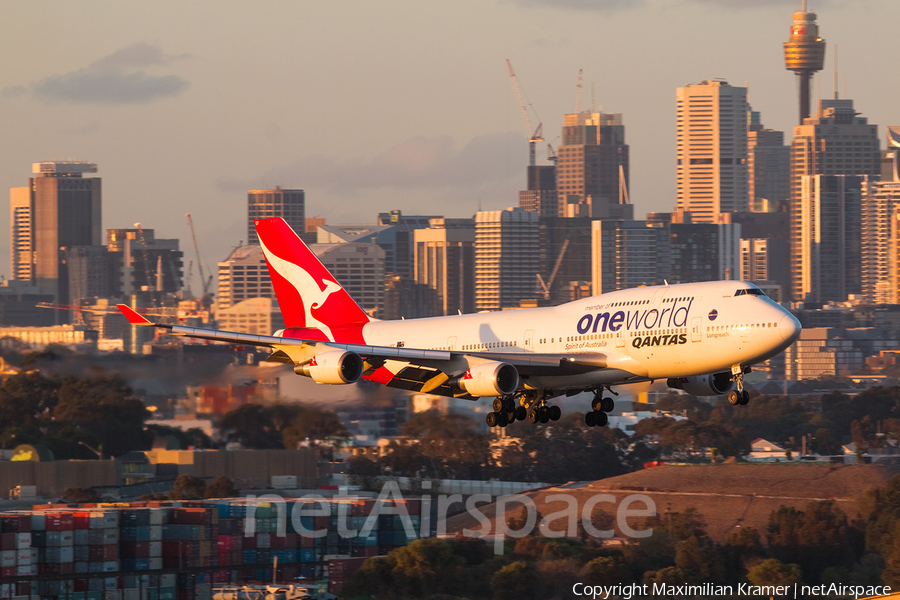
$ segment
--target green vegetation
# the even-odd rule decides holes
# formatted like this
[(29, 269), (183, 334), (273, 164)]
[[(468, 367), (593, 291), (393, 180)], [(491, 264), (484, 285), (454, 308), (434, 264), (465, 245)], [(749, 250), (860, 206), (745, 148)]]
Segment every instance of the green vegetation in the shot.
[[(900, 476), (895, 476), (886, 486), (865, 491), (861, 513), (850, 519), (831, 501), (811, 501), (801, 510), (783, 506), (771, 514), (764, 533), (749, 527), (736, 530), (725, 543), (717, 544), (708, 537), (701, 515), (694, 509), (662, 514), (647, 520), (640, 528), (653, 527), (653, 535), (619, 544), (586, 537), (576, 539), (540, 537), (538, 522), (531, 533), (517, 540), (507, 538), (505, 555), (495, 556), (486, 541), (458, 536), (454, 539), (421, 539), (382, 557), (369, 559), (350, 579), (341, 596), (348, 599), (435, 598), (504, 599), (564, 597), (575, 582), (597, 585), (669, 583), (675, 585), (707, 583), (736, 586), (741, 583), (773, 585), (809, 584), (900, 585)], [(521, 527), (523, 521), (513, 514), (507, 525), (512, 529)]]
[(41, 444), (52, 450), (56, 459), (95, 459), (98, 452), (104, 456), (119, 456), (130, 451), (149, 448), (154, 434), (144, 429), (144, 422), (149, 414), (122, 379), (114, 375), (99, 375), (83, 378), (71, 377), (49, 378), (35, 371), (9, 377), (0, 388), (0, 443), (5, 448), (12, 448), (20, 444)]

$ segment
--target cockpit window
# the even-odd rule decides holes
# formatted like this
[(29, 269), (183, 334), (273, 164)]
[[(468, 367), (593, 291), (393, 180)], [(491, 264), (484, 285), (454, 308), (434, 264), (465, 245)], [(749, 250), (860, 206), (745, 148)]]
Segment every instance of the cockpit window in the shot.
[(734, 294), (735, 298), (737, 296), (748, 295), (765, 296), (766, 294), (761, 290), (757, 288), (751, 288), (749, 289), (741, 289), (737, 290)]

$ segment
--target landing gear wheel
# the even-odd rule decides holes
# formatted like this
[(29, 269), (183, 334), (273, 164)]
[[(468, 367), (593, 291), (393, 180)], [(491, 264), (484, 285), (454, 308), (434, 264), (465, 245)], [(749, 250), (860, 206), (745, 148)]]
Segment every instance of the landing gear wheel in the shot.
[(597, 411), (593, 411), (585, 414), (584, 420), (585, 424), (589, 427), (593, 427), (597, 425)]
[(743, 394), (737, 390), (732, 390), (728, 393), (727, 398), (730, 405), (736, 406), (741, 404)]
[(539, 419), (541, 423), (545, 424), (549, 422), (550, 418), (548, 408), (549, 407), (543, 406), (539, 408)]
[(608, 397), (604, 397), (606, 398), (602, 398), (600, 410), (606, 413), (612, 412), (615, 407), (615, 403), (613, 399)]
[(509, 424), (508, 415), (507, 413), (502, 412), (497, 414), (497, 422), (500, 427), (505, 427)]
[(742, 405), (746, 405), (748, 404), (750, 400), (750, 396), (748, 391), (744, 389), (741, 393), (741, 397), (740, 404)]
[(512, 412), (516, 410), (516, 405), (514, 399), (509, 397), (504, 400), (504, 410), (507, 412)]
[(527, 413), (527, 421), (532, 424), (536, 424), (540, 419), (537, 409), (531, 408)]
[(591, 407), (594, 412), (602, 410), (604, 398), (599, 396), (595, 396), (592, 401)]
[(609, 420), (607, 413), (602, 411), (598, 412), (595, 412), (595, 418), (596, 426), (602, 427), (607, 425)]
[(526, 408), (522, 406), (515, 407), (515, 414), (516, 420), (522, 421), (526, 420), (527, 416), (527, 412), (528, 412)]
[(556, 421), (560, 419), (561, 415), (561, 409), (555, 405), (548, 408), (549, 416), (551, 421)]
[(499, 413), (504, 411), (504, 399), (501, 397), (497, 397), (493, 400), (492, 407), (494, 412)]
[(486, 416), (485, 420), (488, 427), (492, 428), (498, 425), (497, 413), (493, 412), (489, 412)]
[(504, 413), (507, 415), (507, 419), (508, 423), (512, 423), (516, 421), (517, 419), (517, 415), (515, 410), (514, 410)]

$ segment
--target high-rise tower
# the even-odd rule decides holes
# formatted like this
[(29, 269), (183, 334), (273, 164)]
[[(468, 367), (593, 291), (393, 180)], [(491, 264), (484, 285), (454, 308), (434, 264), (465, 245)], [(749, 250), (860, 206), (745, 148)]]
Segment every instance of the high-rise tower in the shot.
[(253, 245), (259, 244), (254, 222), (257, 219), (281, 217), (297, 232), (305, 232), (305, 195), (304, 190), (296, 189), (283, 189), (276, 187), (275, 189), (253, 190), (248, 191), (248, 231), (247, 243)]
[(97, 164), (77, 161), (49, 161), (32, 164), (35, 177), (31, 178), (27, 188), (12, 188), (11, 193), (11, 231), (12, 277), (17, 280), (29, 280), (45, 294), (53, 295), (57, 302), (68, 302), (68, 280), (63, 249), (78, 246), (100, 245), (102, 241), (101, 216), (101, 179), (97, 177), (83, 177), (83, 173), (97, 173)]
[(747, 88), (734, 87), (722, 80), (712, 80), (677, 88), (677, 137), (676, 142), (677, 208), (678, 212), (689, 212), (692, 222), (719, 223), (719, 214), (746, 210), (748, 195), (747, 137), (748, 121)]
[(784, 48), (786, 69), (794, 71), (798, 75), (799, 83), (799, 125), (803, 124), (804, 119), (810, 116), (810, 81), (814, 72), (822, 70), (824, 63), (826, 45), (825, 41), (818, 36), (818, 27), (816, 23), (816, 14), (807, 10), (807, 0), (802, 0), (801, 10), (793, 14), (793, 23), (789, 40), (784, 43)]
[[(596, 218), (632, 218), (633, 209), (628, 200), (627, 191), (629, 187), (629, 147), (625, 142), (625, 129), (621, 114), (584, 111), (565, 115), (562, 136), (562, 144), (559, 148), (556, 171), (556, 183), (558, 192), (559, 216), (586, 216)], [(570, 214), (572, 205), (583, 205), (587, 214)]]

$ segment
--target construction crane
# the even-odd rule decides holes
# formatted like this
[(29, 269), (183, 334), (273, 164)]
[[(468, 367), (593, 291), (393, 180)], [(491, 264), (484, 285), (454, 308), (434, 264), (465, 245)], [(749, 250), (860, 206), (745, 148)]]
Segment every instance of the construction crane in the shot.
[(536, 142), (544, 141), (542, 134), (542, 122), (539, 123), (536, 129), (532, 132), (531, 123), (528, 114), (528, 107), (530, 106), (536, 117), (540, 120), (534, 108), (530, 103), (526, 103), (525, 97), (518, 84), (517, 79), (510, 61), (506, 59), (511, 84), (519, 106), (529, 143), (529, 165), (534, 167), (536, 163), (535, 152), (535, 146)]
[(544, 300), (550, 300), (550, 290), (556, 277), (570, 241), (567, 237), (563, 243), (558, 258), (547, 282), (545, 283), (540, 273), (536, 274), (537, 283), (539, 285), (544, 296)]
[(208, 279), (205, 277), (197, 239), (191, 215), (190, 213), (186, 213), (186, 215), (191, 232), (197, 261), (198, 270), (200, 275), (203, 292), (204, 297), (208, 295), (213, 276), (211, 274)]

